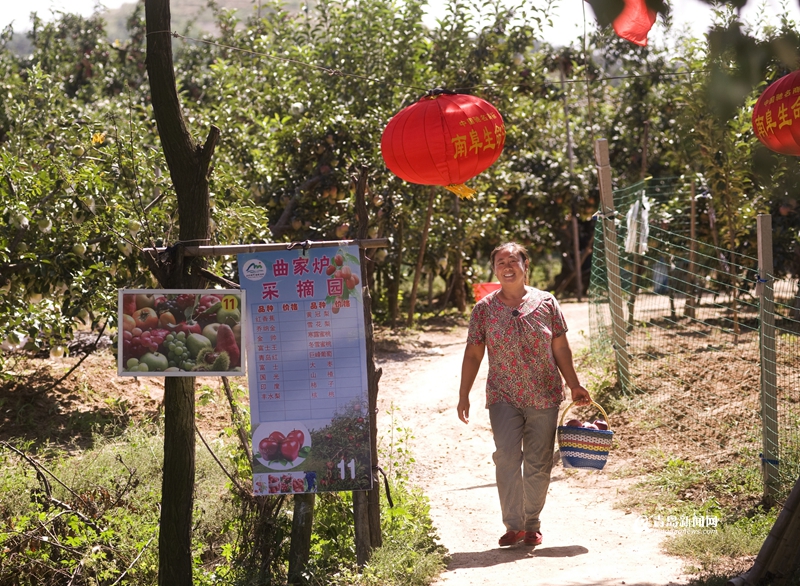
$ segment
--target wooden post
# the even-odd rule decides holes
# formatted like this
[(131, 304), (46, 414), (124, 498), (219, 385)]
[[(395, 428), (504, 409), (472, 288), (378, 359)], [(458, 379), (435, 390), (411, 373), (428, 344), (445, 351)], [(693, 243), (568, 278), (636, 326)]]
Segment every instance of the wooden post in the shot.
[(294, 495), (294, 509), (290, 541), (288, 579), (289, 584), (303, 584), (303, 573), (309, 558), (312, 533), (315, 499), (314, 493)]
[(760, 304), (761, 394), (761, 411), (763, 435), (762, 450), (762, 461), (764, 484), (764, 498), (768, 503), (773, 502), (778, 486), (778, 461), (779, 455), (778, 432), (777, 385), (774, 307), (772, 235), (771, 215), (759, 214), (757, 218), (757, 232), (759, 275), (758, 289)]
[[(365, 280), (362, 287), (362, 294), (365, 332), (366, 336), (365, 342), (368, 394), (368, 404), (370, 428), (371, 468), (373, 488), (369, 491), (353, 491), (355, 541), (357, 564), (363, 568), (369, 560), (373, 549), (382, 546), (382, 539), (380, 523), (380, 499), (379, 484), (376, 478), (376, 470), (378, 466), (377, 447), (377, 407), (378, 385), (383, 370), (375, 368), (374, 357), (374, 343), (370, 288), (369, 283)], [(358, 223), (358, 238), (367, 238), (369, 220), (366, 202), (367, 181), (368, 173), (363, 167), (356, 186), (356, 211)], [(365, 249), (360, 248), (360, 259), (362, 271), (369, 261)]]
[(595, 143), (595, 155), (601, 199), (601, 220), (603, 228), (604, 247), (609, 290), (610, 306), (614, 344), (619, 378), (622, 388), (626, 390), (630, 383), (629, 364), (626, 335), (625, 320), (623, 310), (623, 293), (620, 280), (619, 252), (614, 218), (615, 214), (609, 158), (608, 143), (606, 139), (597, 139)]
[(696, 204), (695, 181), (693, 178), (691, 182), (690, 201), (690, 245), (688, 275), (688, 286), (687, 297), (684, 309), (684, 315), (692, 319), (696, 318), (696, 309), (698, 304), (696, 275), (697, 271), (696, 260)]

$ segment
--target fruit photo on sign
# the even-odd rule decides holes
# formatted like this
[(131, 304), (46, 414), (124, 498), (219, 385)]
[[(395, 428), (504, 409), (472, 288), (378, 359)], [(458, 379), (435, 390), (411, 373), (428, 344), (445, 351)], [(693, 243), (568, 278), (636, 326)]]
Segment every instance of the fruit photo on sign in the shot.
[(240, 336), (235, 335), (241, 326), (241, 293), (237, 291), (207, 290), (197, 291), (172, 291), (168, 290), (134, 291), (121, 290), (119, 304), (120, 320), (119, 374), (137, 376), (196, 376), (207, 373), (243, 374), (241, 357)]
[(358, 299), (360, 294), (358, 288), (360, 281), (358, 274), (360, 260), (353, 255), (340, 249), (333, 257), (325, 272), (328, 277), (328, 293), (325, 301), (331, 308), (332, 313), (338, 314), (342, 307), (349, 306), (348, 300), (352, 298)]
[(258, 425), (253, 432), (252, 440), (253, 446), (253, 464), (255, 472), (266, 470), (289, 470), (297, 467), (312, 454), (312, 442), (310, 434), (302, 422), (266, 422)]

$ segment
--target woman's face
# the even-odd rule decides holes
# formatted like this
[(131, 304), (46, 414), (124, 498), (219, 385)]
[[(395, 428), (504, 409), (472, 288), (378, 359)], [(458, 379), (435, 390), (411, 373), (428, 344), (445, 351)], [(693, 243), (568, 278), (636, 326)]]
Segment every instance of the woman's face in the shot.
[(510, 249), (502, 249), (496, 253), (494, 261), (494, 271), (501, 285), (523, 283), (524, 285), (527, 266), (521, 255), (517, 252)]

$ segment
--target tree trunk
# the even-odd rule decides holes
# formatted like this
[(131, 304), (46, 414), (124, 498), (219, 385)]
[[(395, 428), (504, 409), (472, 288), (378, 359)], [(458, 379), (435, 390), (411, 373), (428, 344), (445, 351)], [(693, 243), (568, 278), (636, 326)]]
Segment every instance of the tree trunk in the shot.
[(165, 415), (164, 462), (162, 489), (161, 514), (159, 536), (159, 585), (192, 585), (191, 528), (195, 472), (194, 408), (195, 404), (194, 378), (172, 377), (166, 379), (164, 403)]
[[(177, 198), (180, 243), (205, 244), (208, 239), (210, 214), (208, 180), (209, 166), (220, 131), (212, 126), (204, 145), (196, 144), (188, 132), (182, 113), (176, 89), (170, 33), (171, 22), (169, 0), (145, 0), (146, 27), (148, 32), (146, 60), (153, 110), (160, 138)], [(169, 377), (165, 381), (165, 417), (164, 462), (159, 540), (159, 586), (190, 586), (192, 582), (191, 534), (195, 470), (195, 445), (194, 378)], [(161, 285), (166, 288), (203, 288), (206, 282), (198, 273), (190, 271), (190, 263), (184, 261), (181, 246), (175, 246), (166, 260), (153, 255), (146, 259)], [(198, 266), (203, 266), (199, 258), (192, 261)]]
[(414, 274), (407, 319), (407, 327), (413, 326), (414, 320), (414, 314), (418, 287), (421, 275), (424, 258), (432, 214), (435, 194), (435, 190), (432, 186), (429, 191), (429, 196), (424, 225), (422, 230), (420, 246)]
[(454, 211), (456, 222), (456, 228), (457, 240), (456, 244), (453, 280), (453, 295), (454, 303), (459, 312), (463, 314), (466, 310), (466, 294), (463, 275), (463, 253), (462, 242), (463, 236), (462, 223), (460, 215), (460, 199), (455, 196), (454, 207)]

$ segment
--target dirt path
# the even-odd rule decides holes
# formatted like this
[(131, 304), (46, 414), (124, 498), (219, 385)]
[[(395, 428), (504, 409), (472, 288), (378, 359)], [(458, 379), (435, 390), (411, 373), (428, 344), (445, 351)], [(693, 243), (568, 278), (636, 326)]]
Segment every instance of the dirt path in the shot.
[[(394, 426), (410, 427), (415, 437), (410, 447), (417, 461), (412, 479), (430, 498), (432, 516), (441, 541), (450, 552), (451, 562), (437, 585), (482, 586), (486, 584), (607, 585), (686, 585), (687, 578), (682, 573), (682, 561), (659, 551), (663, 533), (649, 531), (639, 516), (613, 507), (618, 492), (624, 489), (623, 483), (601, 472), (564, 470), (559, 463), (554, 467), (548, 499), (542, 517), (543, 545), (534, 549), (521, 544), (511, 548), (499, 548), (496, 541), (505, 530), (502, 525), (491, 457), (493, 446), (487, 411), (483, 407), (485, 398), (486, 360), (471, 393), (471, 419), (468, 426), (458, 420), (455, 411), (466, 330), (461, 327), (451, 332), (421, 334), (420, 354), (410, 357), (380, 355), (379, 366), (383, 368), (379, 399), (379, 431), (392, 429), (392, 417), (386, 413), (394, 406)], [(569, 340), (574, 351), (586, 344), (589, 329), (587, 304), (565, 303), (563, 309), (570, 329)]]

